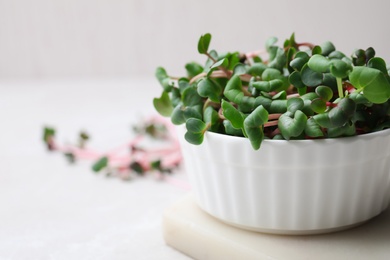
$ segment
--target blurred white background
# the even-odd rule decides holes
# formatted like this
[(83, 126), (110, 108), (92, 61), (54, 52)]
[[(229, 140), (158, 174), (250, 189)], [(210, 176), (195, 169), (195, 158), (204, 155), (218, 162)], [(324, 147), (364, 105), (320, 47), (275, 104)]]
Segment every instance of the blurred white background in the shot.
[(197, 54), (196, 46), (199, 36), (207, 32), (213, 33), (211, 47), (221, 51), (239, 50), (244, 52), (262, 48), (266, 39), (271, 36), (276, 36), (282, 41), (295, 31), (298, 41), (314, 42), (319, 44), (326, 40), (332, 40), (339, 49), (349, 54), (356, 48), (374, 47), (379, 55), (390, 61), (390, 51), (388, 47), (390, 40), (388, 11), (390, 4), (385, 0), (330, 0), (324, 1), (302, 0), (291, 1), (287, 0), (269, 1), (254, 0), (226, 1), (140, 0), (40, 0), (0, 0), (0, 78), (122, 77), (135, 76), (152, 76), (156, 66), (163, 65), (172, 74), (184, 73), (183, 65), (190, 60), (204, 61), (203, 57)]

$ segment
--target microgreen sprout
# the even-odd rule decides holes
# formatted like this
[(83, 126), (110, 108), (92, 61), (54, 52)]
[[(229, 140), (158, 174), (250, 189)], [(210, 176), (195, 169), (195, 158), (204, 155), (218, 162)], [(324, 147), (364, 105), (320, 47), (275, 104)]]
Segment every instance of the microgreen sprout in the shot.
[[(107, 176), (117, 176), (124, 180), (128, 180), (135, 175), (143, 176), (147, 173), (155, 172), (158, 178), (168, 179), (166, 175), (172, 172), (178, 167), (181, 161), (181, 152), (171, 124), (160, 117), (153, 117), (146, 121), (136, 125), (132, 128), (136, 135), (131, 141), (108, 152), (103, 153), (92, 150), (87, 146), (87, 142), (90, 138), (88, 134), (84, 131), (79, 133), (76, 145), (60, 145), (56, 143), (55, 136), (56, 130), (52, 127), (44, 127), (43, 132), (43, 140), (49, 151), (55, 151), (63, 153), (69, 163), (76, 163), (79, 159), (88, 160), (93, 162), (91, 169), (96, 173), (105, 172)], [(160, 147), (155, 147), (158, 142)], [(148, 138), (152, 139), (148, 142)]]
[(303, 139), (330, 138), (363, 134), (388, 128), (390, 124), (390, 83), (389, 68), (383, 59), (375, 56), (375, 50), (371, 48), (357, 50), (349, 57), (336, 49), (334, 45), (329, 41), (319, 45), (305, 42), (301, 43), (296, 42), (294, 33), (281, 47), (277, 45), (277, 37), (270, 38), (265, 45), (265, 50), (252, 52), (244, 54), (236, 51), (222, 54), (210, 49), (211, 35), (207, 33), (201, 36), (198, 42), (198, 52), (206, 56), (207, 60), (204, 65), (193, 62), (185, 64), (187, 76), (181, 77), (171, 77), (162, 66), (156, 69), (156, 75), (163, 88), (161, 96), (152, 100), (156, 109), (163, 116), (170, 117), (174, 125), (185, 124), (187, 131), (184, 139), (193, 144), (201, 144), (207, 131), (248, 138), (254, 149), (259, 149), (264, 139)]

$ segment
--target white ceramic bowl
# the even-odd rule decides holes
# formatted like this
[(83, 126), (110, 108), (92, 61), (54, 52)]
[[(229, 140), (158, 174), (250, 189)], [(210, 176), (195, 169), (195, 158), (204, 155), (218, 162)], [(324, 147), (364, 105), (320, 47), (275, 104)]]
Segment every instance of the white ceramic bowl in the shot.
[(263, 232), (281, 234), (310, 234), (331, 232), (348, 228), (364, 222), (381, 213), (388, 206), (390, 197), (390, 129), (374, 133), (351, 137), (333, 139), (284, 141), (280, 140), (264, 140), (259, 150), (253, 150), (248, 139), (207, 132), (203, 144), (199, 146), (191, 145), (184, 140), (185, 127), (179, 127), (179, 135), (186, 168), (198, 205), (211, 215), (227, 223), (247, 229)]

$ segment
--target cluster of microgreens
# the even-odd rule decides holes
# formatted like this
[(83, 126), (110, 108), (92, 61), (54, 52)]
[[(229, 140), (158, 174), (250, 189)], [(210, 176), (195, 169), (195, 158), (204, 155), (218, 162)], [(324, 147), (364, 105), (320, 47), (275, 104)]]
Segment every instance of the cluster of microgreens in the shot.
[[(178, 167), (181, 161), (181, 153), (177, 139), (172, 130), (170, 123), (158, 117), (156, 117), (132, 127), (136, 135), (131, 141), (108, 152), (102, 153), (91, 150), (85, 144), (90, 138), (88, 134), (80, 131), (76, 145), (67, 145), (61, 146), (55, 140), (56, 130), (51, 127), (44, 127), (43, 132), (43, 140), (48, 150), (53, 151), (62, 152), (71, 164), (80, 159), (93, 161), (92, 169), (95, 173), (105, 171), (107, 176), (117, 176), (124, 180), (128, 180), (135, 174), (139, 176), (144, 175), (149, 172), (155, 172), (159, 178), (165, 178), (167, 173), (171, 173), (174, 169)], [(157, 140), (164, 145), (158, 149), (152, 145), (145, 145), (146, 138), (151, 138), (153, 145)]]
[(205, 131), (210, 131), (230, 135), (248, 137), (254, 149), (259, 149), (263, 139), (307, 139), (340, 137), (367, 133), (384, 129), (390, 126), (390, 108), (389, 104), (390, 86), (389, 68), (383, 59), (375, 56), (374, 48), (356, 50), (350, 58), (337, 50), (331, 42), (326, 42), (321, 45), (306, 43), (297, 43), (293, 34), (282, 47), (276, 46), (277, 38), (270, 38), (266, 43), (265, 50), (246, 54), (237, 52), (219, 53), (209, 49), (211, 34), (206, 34), (200, 37), (198, 44), (198, 52), (207, 56), (207, 60), (204, 66), (194, 62), (186, 63), (185, 68), (188, 76), (180, 78), (169, 76), (164, 68), (160, 67), (156, 69), (156, 76), (163, 88), (162, 96), (153, 100), (156, 110), (163, 116), (171, 117), (171, 121), (176, 125), (185, 124), (187, 129), (184, 139), (193, 144), (202, 144)]

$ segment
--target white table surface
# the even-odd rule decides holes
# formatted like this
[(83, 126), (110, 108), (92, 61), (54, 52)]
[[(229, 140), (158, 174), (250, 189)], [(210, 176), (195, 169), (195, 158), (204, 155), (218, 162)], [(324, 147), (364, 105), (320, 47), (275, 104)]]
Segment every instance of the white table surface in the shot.
[[(90, 162), (80, 162), (75, 165), (69, 165), (61, 154), (47, 152), (41, 140), (43, 125), (48, 124), (55, 126), (58, 132), (57, 142), (62, 143), (74, 140), (79, 130), (84, 129), (91, 134), (92, 139), (89, 145), (103, 152), (111, 148), (123, 144), (131, 138), (130, 128), (132, 123), (143, 117), (153, 114), (152, 98), (160, 95), (160, 88), (157, 82), (152, 79), (39, 80), (34, 81), (20, 80), (0, 81), (0, 165), (0, 259), (189, 259), (165, 244), (162, 237), (161, 223), (163, 210), (189, 191), (165, 182), (158, 181), (152, 176), (137, 179), (127, 182), (93, 173), (90, 169)], [(178, 171), (173, 177), (187, 181), (184, 171)]]

